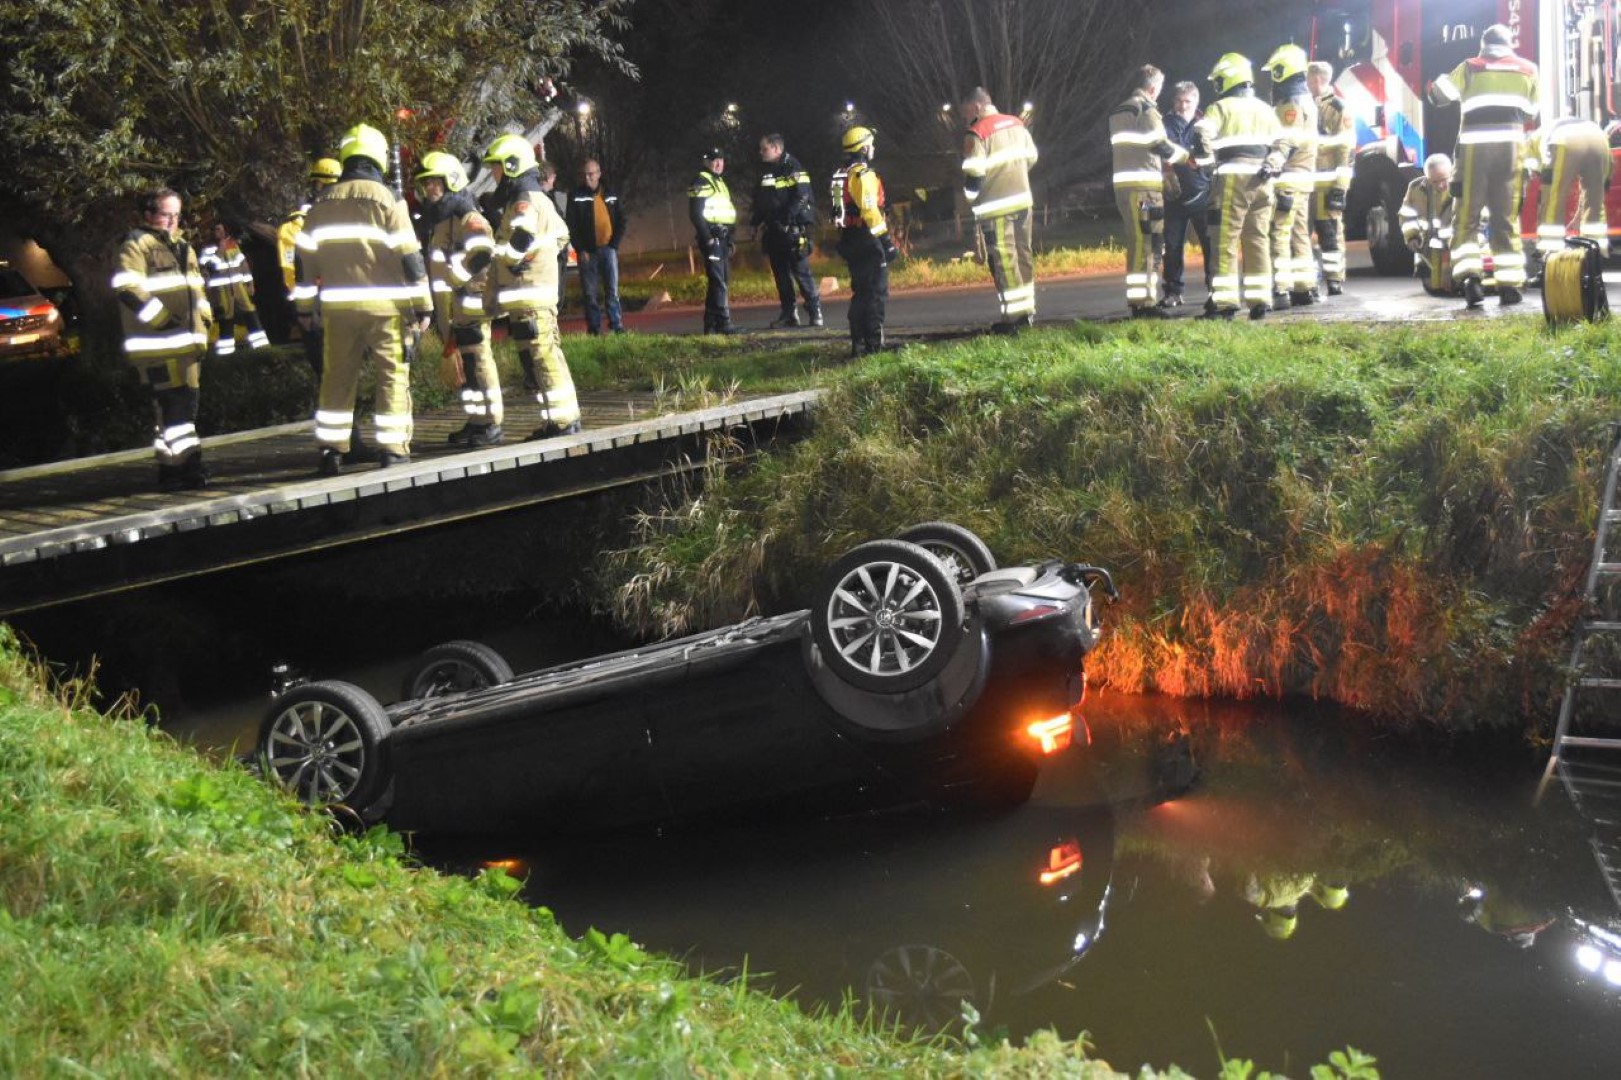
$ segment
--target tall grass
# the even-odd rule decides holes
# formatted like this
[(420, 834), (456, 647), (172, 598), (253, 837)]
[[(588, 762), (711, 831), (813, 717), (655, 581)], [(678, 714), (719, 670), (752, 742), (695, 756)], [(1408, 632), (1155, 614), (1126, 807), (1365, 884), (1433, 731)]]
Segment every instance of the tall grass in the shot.
[(1621, 414), (1621, 369), (1613, 326), (1588, 326), (1555, 338), (1527, 319), (1469, 326), (1235, 325), (1096, 325), (900, 350), (846, 370), (834, 381), (811, 440), (712, 486), (686, 507), (672, 507), (634, 549), (605, 556), (600, 573), (609, 584), (638, 568), (659, 578), (658, 596), (626, 605), (605, 589), (602, 604), (635, 632), (670, 631), (750, 611), (807, 603), (818, 569), (844, 548), (922, 520), (953, 519), (978, 531), (1005, 563), (1058, 555), (1110, 566), (1126, 594), (1091, 670), (1108, 687), (1182, 694), (1313, 694), (1408, 723), (1512, 725), (1546, 720), (1562, 684), (1558, 669), (1592, 535), (1608, 421)]

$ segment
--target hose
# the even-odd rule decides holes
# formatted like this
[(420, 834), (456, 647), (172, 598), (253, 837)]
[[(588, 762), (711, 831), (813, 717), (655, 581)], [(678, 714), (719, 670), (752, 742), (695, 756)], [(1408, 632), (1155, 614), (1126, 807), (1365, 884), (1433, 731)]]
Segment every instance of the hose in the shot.
[(1550, 328), (1581, 321), (1598, 321), (1608, 317), (1609, 311), (1602, 275), (1602, 259), (1594, 242), (1580, 238), (1571, 238), (1566, 248), (1547, 257), (1544, 268), (1543, 297), (1544, 314)]

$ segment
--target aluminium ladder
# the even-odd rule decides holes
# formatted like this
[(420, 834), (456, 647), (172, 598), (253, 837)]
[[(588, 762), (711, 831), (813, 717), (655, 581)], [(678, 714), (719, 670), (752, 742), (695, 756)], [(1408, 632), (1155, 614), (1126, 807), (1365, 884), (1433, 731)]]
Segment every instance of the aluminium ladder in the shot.
[[(1621, 618), (1617, 618), (1613, 604), (1603, 605), (1604, 594), (1621, 591), (1621, 550), (1610, 552), (1609, 535), (1614, 528), (1621, 537), (1621, 510), (1617, 504), (1618, 473), (1621, 469), (1621, 423), (1612, 424), (1613, 445), (1610, 452), (1593, 550), (1585, 585), (1583, 613), (1575, 631), (1566, 686), (1549, 760), (1536, 792), (1538, 802), (1556, 773), (1572, 800), (1583, 813), (1603, 824), (1621, 824), (1621, 674), (1617, 655), (1621, 650)], [(1608, 674), (1590, 671), (1589, 643), (1604, 641)], [(1586, 714), (1580, 707), (1585, 697), (1598, 697), (1605, 705), (1596, 712), (1610, 727), (1583, 719)]]

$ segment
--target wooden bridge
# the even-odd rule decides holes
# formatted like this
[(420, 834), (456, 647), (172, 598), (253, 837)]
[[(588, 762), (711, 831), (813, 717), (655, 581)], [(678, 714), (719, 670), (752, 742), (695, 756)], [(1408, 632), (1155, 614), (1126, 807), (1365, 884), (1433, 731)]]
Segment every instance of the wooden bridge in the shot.
[[(719, 435), (735, 439), (749, 450), (799, 433), (820, 392), (803, 391), (784, 395), (758, 396), (687, 411), (662, 411), (653, 394), (583, 393), (584, 430), (576, 435), (469, 450), (450, 447), (445, 438), (464, 419), (458, 410), (418, 416), (411, 463), (383, 470), (374, 465), (357, 466), (336, 477), (316, 477), (317, 451), (309, 421), (204, 440), (213, 485), (200, 491), (158, 492), (149, 449), (0, 472), (0, 616), (161, 582), (266, 561), (650, 480), (701, 467), (707, 459), (706, 441)], [(510, 434), (531, 431), (539, 422), (533, 404), (509, 407), (504, 426)]]

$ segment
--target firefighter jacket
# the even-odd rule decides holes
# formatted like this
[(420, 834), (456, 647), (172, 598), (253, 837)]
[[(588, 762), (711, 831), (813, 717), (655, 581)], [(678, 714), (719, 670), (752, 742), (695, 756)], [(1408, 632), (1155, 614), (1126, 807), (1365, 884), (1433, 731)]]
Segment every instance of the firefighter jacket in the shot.
[(1432, 240), (1439, 240), (1438, 247), (1450, 248), (1453, 235), (1456, 206), (1448, 184), (1437, 189), (1423, 175), (1409, 183), (1399, 214), (1399, 219), (1403, 237), (1409, 247), (1420, 250)]
[(350, 311), (378, 315), (409, 313), (421, 317), (432, 310), (423, 257), (404, 202), (382, 182), (381, 172), (368, 165), (346, 169), (341, 179), (323, 191), (311, 206), (297, 240), (298, 281), (293, 297), (300, 316)]
[(495, 244), (492, 228), (469, 194), (463, 191), (448, 194), (426, 207), (424, 213), (429, 229), (427, 263), (436, 319), (442, 335), (450, 324), (487, 318), (483, 298), (487, 269), (493, 259)]
[(223, 244), (207, 246), (197, 257), (204, 276), (210, 305), (221, 318), (231, 318), (239, 310), (252, 310), (252, 272), (239, 245), (232, 239)]
[(864, 158), (857, 158), (834, 173), (830, 192), (835, 215), (835, 223), (841, 230), (842, 237), (866, 235), (877, 239), (888, 235), (887, 220), (884, 213), (885, 195), (881, 179)]
[(1278, 98), (1273, 107), (1289, 145), (1279, 180), (1280, 185), (1297, 193), (1310, 193), (1315, 183), (1318, 133), (1318, 118), (1315, 100), (1309, 95), (1303, 74), (1286, 79), (1277, 87)]
[(1464, 61), (1446, 75), (1437, 78), (1431, 86), (1430, 97), (1437, 106), (1455, 102), (1460, 105), (1460, 129), (1457, 142), (1460, 152), (1465, 146), (1498, 143), (1519, 144), (1523, 142), (1525, 126), (1538, 115), (1538, 65), (1516, 56), (1508, 46), (1487, 46), (1481, 55)]
[(120, 303), (125, 352), (131, 362), (157, 361), (201, 356), (206, 352), (212, 313), (204, 292), (204, 278), (194, 251), (183, 238), (144, 226), (130, 232), (119, 247), (111, 286)]
[[(617, 250), (625, 232), (626, 222), (625, 215), (619, 193), (603, 184), (594, 190), (582, 183), (569, 196), (565, 218), (571, 244), (578, 252), (595, 252), (601, 247), (610, 247)], [(610, 225), (610, 237), (606, 243), (599, 243), (597, 224), (597, 205), (599, 198)]]
[(1018, 117), (1004, 114), (992, 114), (982, 117), (971, 126), (965, 138), (962, 167), (965, 195), (976, 220), (999, 217), (1029, 209), (1033, 206), (1028, 170), (1037, 162), (1038, 152), (1027, 128)]
[(542, 190), (537, 168), (503, 182), (496, 193), (503, 208), (494, 235), (493, 264), (486, 285), (486, 312), (491, 315), (529, 310), (556, 309), (558, 302), (558, 257), (570, 242), (568, 228), (550, 195)]
[(1318, 133), (1316, 164), (1316, 181), (1318, 187), (1335, 188), (1348, 191), (1351, 185), (1356, 146), (1355, 125), (1343, 99), (1330, 89), (1317, 99)]
[(1195, 140), (1200, 149), (1200, 161), (1213, 165), (1214, 174), (1254, 174), (1264, 166), (1275, 172), (1280, 171), (1291, 146), (1272, 108), (1259, 100), (1248, 87), (1242, 87), (1215, 101), (1194, 125)]
[(704, 168), (687, 190), (687, 216), (692, 219), (692, 227), (698, 232), (698, 244), (707, 244), (713, 237), (729, 235), (737, 221), (737, 207), (732, 205), (732, 194), (725, 180)]
[(809, 174), (791, 154), (784, 152), (776, 162), (763, 165), (752, 208), (751, 223), (755, 226), (769, 225), (784, 228), (807, 228), (815, 224), (812, 188)]
[(1180, 164), (1189, 158), (1187, 151), (1168, 138), (1159, 109), (1145, 91), (1137, 90), (1109, 114), (1108, 122), (1113, 159), (1113, 184), (1117, 191), (1162, 191), (1164, 184), (1163, 166)]

